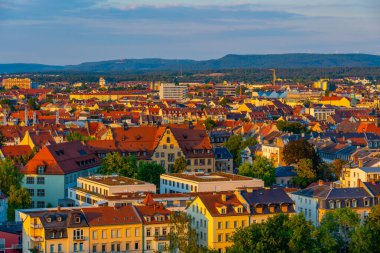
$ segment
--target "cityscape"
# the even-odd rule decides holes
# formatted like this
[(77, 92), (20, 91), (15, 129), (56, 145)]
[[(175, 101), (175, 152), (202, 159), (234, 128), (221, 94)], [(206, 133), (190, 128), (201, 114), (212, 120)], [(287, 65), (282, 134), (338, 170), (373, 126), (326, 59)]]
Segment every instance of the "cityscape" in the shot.
[(299, 0), (194, 1), (176, 0), (138, 1), (122, 0), (48, 1), (0, 0), (0, 30), (3, 42), (0, 46), (0, 253), (15, 253), (132, 252), (161, 253), (330, 252), (380, 252), (380, 34), (379, 3), (371, 0), (350, 0), (345, 3), (335, 0), (317, 0), (307, 4)]

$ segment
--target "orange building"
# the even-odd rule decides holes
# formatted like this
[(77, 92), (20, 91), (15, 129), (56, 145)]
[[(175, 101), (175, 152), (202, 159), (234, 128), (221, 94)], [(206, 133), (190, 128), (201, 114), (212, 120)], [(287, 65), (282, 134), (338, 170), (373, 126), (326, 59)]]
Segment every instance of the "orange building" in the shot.
[(27, 78), (7, 78), (2, 80), (2, 86), (6, 89), (10, 89), (15, 86), (21, 89), (31, 89), (31, 79)]

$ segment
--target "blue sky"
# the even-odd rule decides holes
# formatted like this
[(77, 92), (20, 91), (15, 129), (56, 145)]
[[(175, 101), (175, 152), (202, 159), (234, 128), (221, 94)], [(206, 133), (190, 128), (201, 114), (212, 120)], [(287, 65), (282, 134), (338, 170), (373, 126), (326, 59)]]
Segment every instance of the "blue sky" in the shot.
[(218, 58), (230, 53), (241, 54), (264, 54), (302, 52), (317, 53), (361, 53), (380, 54), (380, 1), (376, 0), (243, 0), (239, 1), (215, 0), (40, 0), (0, 0), (0, 63), (11, 63), (20, 62), (54, 64), (75, 64), (88, 61), (131, 58), (149, 58), (153, 57), (170, 58), (205, 59)]

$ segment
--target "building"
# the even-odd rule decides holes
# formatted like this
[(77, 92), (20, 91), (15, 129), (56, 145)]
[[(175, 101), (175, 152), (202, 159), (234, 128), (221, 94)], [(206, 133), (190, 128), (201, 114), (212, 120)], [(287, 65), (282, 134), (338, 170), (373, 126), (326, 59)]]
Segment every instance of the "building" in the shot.
[(160, 175), (160, 193), (176, 193), (199, 192), (211, 192), (230, 191), (236, 188), (241, 187), (263, 187), (264, 183), (262, 180), (238, 175), (228, 173), (218, 172), (213, 173), (187, 173), (165, 174)]
[(322, 181), (317, 182), (304, 189), (292, 193), (292, 198), (296, 205), (296, 213), (304, 213), (306, 219), (312, 221), (314, 225), (319, 225), (325, 213), (334, 209), (347, 207), (358, 213), (362, 221), (363, 221), (370, 211), (375, 202), (372, 196), (362, 187), (344, 188), (334, 188), (330, 183), (326, 183)]
[(297, 177), (297, 173), (294, 167), (295, 166), (280, 166), (282, 167), (277, 167), (275, 170), (275, 181), (276, 185), (287, 186), (287, 187), (292, 185), (292, 180), (296, 175)]
[(153, 184), (138, 180), (126, 177), (115, 175), (95, 175), (88, 177), (81, 177), (77, 179), (77, 186), (72, 188), (68, 188), (68, 197), (75, 201), (75, 205), (93, 205), (97, 203), (101, 203), (105, 201), (105, 197), (112, 196), (119, 196), (123, 194), (129, 193), (140, 192), (149, 192), (156, 193), (156, 186)]
[(363, 182), (367, 182), (376, 181), (380, 180), (380, 167), (359, 167), (355, 168), (344, 168), (340, 179), (343, 185), (341, 186), (346, 187), (359, 187), (360, 183), (360, 181)]
[(101, 160), (83, 144), (79, 141), (48, 145), (42, 148), (20, 171), (24, 176), (23, 178), (22, 187), (28, 189), (32, 199), (32, 206), (40, 208), (48, 206), (54, 206), (63, 205), (68, 196), (68, 188), (76, 186), (77, 178), (91, 175), (96, 173), (99, 169)]
[(223, 96), (235, 96), (236, 94), (236, 88), (238, 87), (232, 84), (218, 84), (220, 85), (215, 85), (214, 88), (218, 97)]
[(273, 216), (277, 214), (282, 214), (293, 215), (296, 213), (294, 207), (294, 202), (282, 188), (263, 189), (265, 188), (257, 189), (248, 188), (246, 189), (238, 189), (234, 192), (238, 199), (244, 206), (249, 207), (249, 211), (250, 215), (249, 224), (260, 223), (265, 222), (268, 218)]
[(100, 88), (105, 88), (106, 86), (106, 80), (102, 77), (100, 77), (99, 80), (99, 84)]
[(146, 199), (142, 205), (137, 205), (134, 207), (140, 216), (142, 223), (142, 248), (143, 252), (151, 253), (156, 252), (165, 252), (169, 245), (169, 240), (167, 236), (170, 232), (169, 222), (170, 216), (172, 212), (164, 207), (163, 205), (155, 203), (153, 199), (148, 195)]
[(0, 223), (8, 221), (7, 220), (8, 203), (8, 198), (0, 189)]
[(168, 84), (161, 84), (159, 91), (159, 96), (160, 100), (180, 100), (178, 101), (184, 100), (188, 98), (188, 88), (187, 86), (177, 85), (170, 83), (166, 83)]
[(90, 248), (88, 252), (142, 252), (142, 222), (141, 218), (133, 206), (125, 206), (121, 207), (105, 207), (83, 208), (82, 211), (89, 225), (89, 232)]
[(22, 248), (25, 253), (30, 252), (30, 249), (35, 250), (38, 252), (89, 252), (90, 248), (90, 241), (89, 226), (83, 213), (79, 210), (63, 210), (59, 209), (40, 211), (33, 211), (33, 210), (22, 213), (23, 219)]
[(331, 106), (324, 105), (322, 106), (314, 106), (307, 108), (305, 108), (305, 113), (308, 114), (309, 114), (319, 121), (325, 121), (330, 117), (328, 116), (334, 115), (336, 110), (335, 108)]
[(6, 78), (2, 80), (2, 86), (6, 89), (12, 89), (13, 87), (17, 87), (20, 89), (31, 89), (32, 83), (31, 84), (31, 79), (27, 78)]
[(232, 155), (227, 148), (222, 147), (218, 147), (213, 149), (215, 157), (215, 170), (221, 172), (233, 173), (233, 157)]
[(196, 197), (186, 210), (187, 214), (192, 218), (191, 227), (197, 231), (198, 246), (199, 245), (217, 250), (219, 252), (226, 252), (226, 248), (232, 246), (232, 236), (236, 229), (249, 226), (249, 211), (239, 200), (234, 194), (209, 193), (211, 194), (200, 195)]
[(323, 105), (329, 105), (334, 106), (345, 107), (350, 108), (351, 106), (351, 99), (344, 97), (333, 96), (329, 97), (323, 97), (317, 102)]
[(0, 252), (5, 253), (18, 253), (22, 252), (22, 241), (21, 237), (22, 233), (22, 225), (18, 223), (14, 224), (8, 224), (0, 225)]

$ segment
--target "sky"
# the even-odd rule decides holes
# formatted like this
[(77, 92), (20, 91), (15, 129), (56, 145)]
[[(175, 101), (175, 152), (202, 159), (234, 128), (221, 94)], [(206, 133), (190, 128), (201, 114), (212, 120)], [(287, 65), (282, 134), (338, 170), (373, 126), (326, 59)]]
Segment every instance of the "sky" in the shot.
[(0, 0), (0, 63), (36, 63), (60, 65), (103, 60), (141, 58), (190, 59), (200, 60), (220, 58), (227, 54), (265, 54), (288, 53), (366, 53), (380, 55), (380, 0), (240, 0), (235, 1), (221, 0), (36, 0)]

